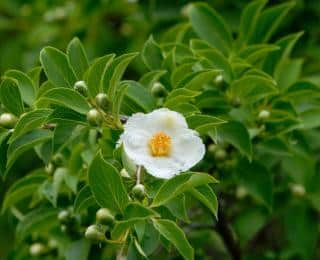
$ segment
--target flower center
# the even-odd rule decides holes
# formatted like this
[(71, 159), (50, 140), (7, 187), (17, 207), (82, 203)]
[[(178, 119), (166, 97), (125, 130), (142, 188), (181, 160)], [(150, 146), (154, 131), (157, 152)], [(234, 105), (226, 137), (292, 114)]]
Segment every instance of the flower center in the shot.
[(154, 134), (149, 141), (149, 145), (152, 156), (158, 157), (159, 156), (168, 156), (170, 152), (171, 146), (171, 137), (169, 136), (165, 133), (161, 131)]

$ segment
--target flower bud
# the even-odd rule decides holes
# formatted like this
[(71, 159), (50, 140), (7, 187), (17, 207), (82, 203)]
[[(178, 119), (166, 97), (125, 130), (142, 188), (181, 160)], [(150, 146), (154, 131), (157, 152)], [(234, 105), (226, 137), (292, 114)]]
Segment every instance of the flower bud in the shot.
[(267, 110), (261, 110), (258, 116), (259, 119), (261, 120), (265, 120), (269, 118), (270, 116), (270, 112)]
[(293, 184), (292, 186), (291, 184), (291, 188), (290, 186), (292, 194), (296, 197), (303, 197), (306, 193), (304, 186), (300, 184)]
[(51, 163), (50, 163), (46, 165), (45, 168), (45, 172), (50, 175), (52, 175), (53, 174), (55, 170), (55, 166)]
[(95, 126), (97, 126), (101, 125), (103, 119), (101, 113), (97, 110), (95, 109), (91, 109), (87, 114), (87, 121), (88, 121), (90, 125)]
[(221, 148), (219, 148), (216, 150), (214, 155), (216, 160), (221, 161), (226, 159), (227, 155), (227, 154), (225, 150)]
[(64, 161), (64, 158), (62, 154), (59, 153), (55, 154), (52, 158), (52, 162), (57, 166), (62, 166)]
[(238, 186), (235, 193), (236, 197), (236, 198), (241, 199), (245, 198), (247, 196), (248, 192), (246, 188), (242, 186)]
[(14, 127), (16, 124), (17, 120), (16, 116), (12, 115), (14, 114), (8, 113), (4, 113), (0, 115), (0, 125), (1, 127), (9, 129), (14, 128)]
[(210, 144), (207, 149), (208, 149), (208, 151), (209, 153), (214, 155), (216, 151), (218, 148), (219, 147), (215, 144)]
[(113, 224), (114, 222), (114, 217), (111, 213), (107, 208), (100, 208), (96, 213), (96, 218), (97, 222), (104, 225), (108, 225), (108, 226)]
[(145, 197), (145, 188), (143, 184), (137, 184), (133, 187), (132, 192), (133, 195), (136, 199), (141, 200)]
[(98, 243), (106, 240), (105, 235), (102, 229), (97, 225), (92, 225), (88, 227), (85, 232), (85, 237), (89, 240), (93, 242)]
[(110, 107), (111, 103), (107, 95), (108, 94), (103, 93), (99, 93), (99, 95), (98, 93), (95, 99), (97, 106), (105, 111), (108, 111)]
[(61, 211), (60, 211), (58, 215), (58, 219), (61, 224), (69, 224), (71, 222), (72, 216), (71, 216), (69, 211), (67, 210), (63, 210)]
[(217, 75), (214, 79), (214, 82), (217, 87), (221, 88), (225, 86), (225, 82), (223, 76), (221, 74)]
[(46, 253), (46, 249), (45, 245), (44, 245), (41, 243), (35, 243), (31, 245), (29, 249), (29, 252), (31, 256), (35, 256), (33, 257), (44, 255), (42, 254)]
[(85, 82), (83, 81), (77, 81), (74, 85), (74, 89), (82, 95), (86, 97), (87, 97), (88, 93), (88, 88)]
[(164, 97), (167, 95), (167, 91), (165, 87), (160, 83), (159, 82), (155, 82), (152, 87), (151, 90), (151, 94), (155, 97), (157, 98)]
[(238, 108), (236, 107), (240, 107), (241, 103), (241, 101), (239, 97), (236, 97), (232, 99), (231, 102), (232, 106)]

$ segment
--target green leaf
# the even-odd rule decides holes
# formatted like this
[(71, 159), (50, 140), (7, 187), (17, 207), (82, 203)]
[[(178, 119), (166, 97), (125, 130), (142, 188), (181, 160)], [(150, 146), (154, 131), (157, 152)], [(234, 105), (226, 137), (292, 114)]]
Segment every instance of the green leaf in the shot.
[(56, 107), (47, 119), (47, 123), (55, 123), (74, 122), (74, 123), (87, 125), (87, 123), (86, 116), (65, 107)]
[(39, 102), (47, 101), (51, 103), (60, 105), (71, 109), (81, 114), (86, 114), (90, 109), (89, 105), (85, 98), (80, 94), (74, 90), (73, 89), (65, 88), (59, 87), (61, 88), (54, 88), (44, 93), (38, 101)]
[(232, 144), (233, 145), (243, 154), (250, 160), (251, 160), (252, 156), (252, 147), (250, 137), (247, 129), (242, 123), (234, 121), (231, 121), (224, 124), (223, 124), (217, 128), (218, 132), (218, 138), (223, 142), (227, 142)]
[(282, 59), (277, 65), (275, 70), (274, 73), (274, 78), (278, 84), (278, 85), (281, 90), (285, 90), (286, 89), (297, 81), (301, 75), (303, 63), (303, 59)]
[(174, 178), (170, 179), (162, 184), (160, 188), (156, 194), (151, 205), (153, 207), (157, 207), (162, 205), (166, 203), (175, 197), (183, 193), (191, 190), (192, 188), (211, 183), (217, 183), (216, 179), (209, 175), (204, 173), (185, 173), (174, 177)]
[(246, 43), (253, 33), (262, 10), (266, 4), (268, 0), (256, 0), (258, 1), (253, 1), (248, 4), (244, 9), (241, 15), (239, 33), (239, 39), (240, 43)]
[(28, 105), (31, 106), (35, 100), (35, 99), (37, 95), (37, 89), (34, 84), (30, 77), (26, 74), (17, 70), (8, 70), (10, 71), (6, 71), (5, 76), (12, 78), (16, 80), (17, 80), (19, 89), (20, 91), (22, 100)]
[(0, 100), (2, 104), (3, 104), (8, 111), (18, 116), (24, 112), (24, 109), (22, 100), (17, 81), (13, 79), (9, 78), (4, 78), (0, 86)]
[(142, 204), (135, 202), (130, 202), (125, 209), (124, 214), (124, 219), (127, 220), (131, 220), (135, 219), (137, 220), (141, 220), (153, 217), (159, 217), (159, 214), (153, 210), (142, 205)]
[(103, 77), (102, 76), (109, 67), (113, 60), (115, 56), (115, 54), (110, 54), (99, 58), (95, 60), (94, 61), (85, 74), (85, 80), (88, 86), (88, 91), (89, 95), (91, 98), (95, 98), (98, 93), (102, 91), (102, 81)]
[(67, 142), (70, 138), (71, 133), (73, 132), (76, 126), (76, 123), (74, 122), (66, 122), (59, 124), (54, 128), (52, 142), (52, 150), (53, 154), (57, 153), (60, 150), (65, 146)]
[(129, 86), (125, 83), (119, 86), (115, 94), (115, 96), (112, 105), (112, 114), (113, 114), (118, 125), (121, 125), (120, 116), (121, 108), (125, 94), (127, 93), (128, 89)]
[(154, 219), (153, 222), (154, 227), (158, 230), (161, 235), (163, 236), (174, 245), (184, 259), (190, 260), (194, 259), (194, 251), (190, 244), (189, 243), (184, 233), (177, 225), (177, 224), (172, 221), (163, 219), (159, 219), (159, 220)]
[(269, 41), (270, 39), (273, 35), (289, 11), (294, 5), (294, 2), (289, 2), (281, 4), (269, 8), (262, 12), (262, 13), (259, 17), (255, 27), (254, 32), (250, 38), (249, 39), (249, 43), (261, 43)]
[(132, 238), (129, 245), (128, 252), (127, 260), (141, 260), (141, 258), (144, 259), (148, 259), (146, 255), (140, 245), (138, 241), (134, 238)]
[(211, 130), (212, 130), (216, 129), (214, 128), (222, 124), (226, 123), (227, 122), (223, 120), (216, 117), (211, 116), (207, 115), (192, 115), (188, 117), (187, 116), (186, 120), (190, 128), (195, 130), (200, 133), (205, 133)]
[(270, 173), (263, 165), (258, 162), (254, 161), (250, 163), (246, 160), (241, 160), (238, 166), (237, 172), (238, 174), (239, 183), (243, 185), (253, 197), (260, 201), (271, 211), (272, 207), (273, 199), (273, 187), (272, 178)]
[(151, 71), (146, 73), (139, 79), (139, 83), (145, 87), (150, 89), (153, 85), (156, 82), (165, 74), (168, 72), (164, 70), (154, 70), (156, 71)]
[(183, 80), (188, 73), (192, 73), (193, 71), (194, 62), (190, 62), (192, 63), (186, 63), (182, 64), (174, 69), (171, 74), (170, 81), (173, 88), (176, 88), (181, 80)]
[(80, 239), (82, 240), (73, 241), (66, 247), (65, 251), (64, 256), (66, 260), (87, 260), (89, 255), (90, 249), (90, 243), (89, 241), (85, 239)]
[(317, 247), (317, 241), (318, 233), (316, 228), (315, 228), (318, 222), (316, 215), (307, 205), (304, 201), (299, 203), (295, 203), (289, 206), (284, 215), (283, 220), (285, 232), (285, 236), (286, 240), (295, 253), (298, 253), (297, 258), (306, 260), (314, 258), (314, 254)]
[(57, 213), (58, 215), (58, 209), (48, 208), (39, 208), (37, 209), (32, 211), (26, 215), (24, 217), (20, 223), (18, 225), (16, 231), (16, 236), (19, 241), (21, 241), (34, 232), (42, 232), (48, 230), (50, 230), (54, 225), (58, 224)]
[(238, 214), (235, 219), (234, 224), (235, 230), (239, 237), (239, 242), (240, 240), (241, 245), (244, 245), (252, 239), (266, 223), (268, 219), (268, 216), (263, 208), (256, 208), (252, 207), (246, 209), (239, 213)]
[(269, 54), (265, 59), (263, 66), (263, 70), (271, 75), (273, 75), (275, 69), (277, 64), (279, 61), (288, 59), (295, 45), (299, 39), (303, 34), (303, 32), (299, 32), (297, 33), (291, 34), (284, 37), (275, 42), (276, 45), (280, 47), (280, 49)]
[(243, 104), (248, 104), (253, 103), (263, 98), (273, 95), (278, 92), (275, 82), (260, 76), (249, 75), (241, 78), (237, 80), (233, 81), (230, 87), (233, 97), (238, 97)]
[(161, 63), (162, 65), (163, 59), (162, 52), (160, 46), (156, 43), (151, 35), (144, 45), (141, 53), (142, 59), (145, 64), (148, 68), (150, 70), (156, 70), (161, 68)]
[(9, 131), (5, 131), (0, 133), (0, 176), (4, 177), (5, 176), (7, 159), (7, 150), (9, 145), (8, 144), (8, 140), (10, 136), (10, 132)]
[(220, 71), (210, 69), (206, 69), (206, 70), (197, 71), (189, 74), (182, 79), (176, 87), (177, 88), (184, 88), (192, 90), (202, 90), (204, 86), (204, 84), (209, 83), (207, 82), (212, 81), (215, 76), (219, 75)]
[(221, 70), (221, 73), (224, 79), (228, 84), (232, 81), (233, 75), (232, 69), (230, 64), (228, 60), (219, 51), (212, 48), (210, 49), (199, 50), (195, 52), (198, 56), (203, 57), (207, 62), (208, 67), (204, 67), (206, 68), (210, 68), (218, 70)]
[(122, 84), (127, 84), (128, 88), (125, 95), (123, 99), (121, 110), (124, 114), (130, 114), (138, 112), (150, 112), (156, 108), (156, 102), (154, 98), (149, 91), (137, 82), (133, 81), (123, 81)]
[(320, 112), (320, 108), (312, 108), (310, 109), (305, 111), (300, 114), (299, 115), (299, 116), (301, 120), (301, 125), (303, 128), (304, 129), (309, 129), (316, 128), (320, 126), (320, 117), (319, 119)]
[(199, 37), (209, 42), (213, 46), (220, 50), (225, 54), (229, 53), (229, 52), (232, 47), (232, 38), (230, 30), (217, 12), (204, 3), (196, 3), (189, 6), (188, 13), (191, 24), (196, 33), (200, 36)]
[(129, 201), (128, 195), (125, 189), (124, 185), (122, 181), (119, 173), (117, 169), (109, 163), (105, 161), (102, 157), (101, 153), (98, 153), (90, 165), (88, 172), (88, 179), (90, 187), (95, 198), (98, 203), (101, 207), (109, 208), (111, 210), (122, 213), (127, 205)]
[(124, 54), (118, 57), (113, 60), (110, 66), (105, 72), (103, 76), (102, 83), (102, 88), (105, 93), (108, 93), (108, 96), (112, 99), (113, 99), (116, 89), (126, 69), (129, 64), (138, 54), (139, 53), (130, 53), (128, 54)]
[(43, 68), (49, 80), (57, 87), (62, 87), (66, 88), (68, 87), (72, 88), (76, 81), (76, 77), (66, 55), (62, 52), (55, 48), (51, 47), (46, 47), (40, 51), (40, 61)]
[(83, 46), (80, 40), (76, 37), (69, 43), (69, 44), (67, 48), (67, 53), (69, 60), (70, 64), (72, 67), (77, 77), (78, 80), (83, 79), (83, 76), (89, 66), (89, 64), (87, 56)]
[(36, 66), (38, 67), (35, 67), (28, 72), (28, 75), (32, 81), (34, 86), (35, 86), (37, 92), (40, 84), (40, 80), (42, 69), (42, 67), (40, 66)]
[(96, 204), (90, 188), (87, 184), (86, 186), (85, 186), (81, 189), (80, 190), (77, 195), (74, 202), (74, 211), (77, 213), (81, 212), (82, 210), (86, 210), (91, 206), (95, 205)]
[(17, 158), (23, 153), (28, 150), (32, 148), (36, 145), (44, 142), (48, 140), (52, 137), (52, 133), (50, 130), (38, 129), (30, 132), (14, 140), (9, 146), (7, 154), (8, 158), (7, 165), (7, 171), (8, 171)]
[(166, 203), (164, 206), (169, 209), (170, 212), (177, 218), (187, 223), (190, 223), (190, 219), (189, 219), (186, 207), (186, 199), (184, 194), (178, 195), (180, 196), (175, 197)]
[(20, 179), (15, 183), (10, 188), (6, 193), (5, 198), (2, 205), (2, 212), (3, 212), (18, 202), (23, 200), (28, 197), (34, 195), (32, 194), (38, 191), (40, 185), (46, 180), (47, 176), (43, 173), (37, 173), (29, 175), (28, 175)]
[(255, 45), (251, 45), (244, 49), (240, 52), (240, 56), (247, 62), (254, 65), (254, 64), (258, 64), (260, 62), (266, 57), (270, 55), (270, 53), (278, 51), (280, 48), (280, 47), (276, 45), (266, 44), (253, 44)]
[(210, 186), (208, 185), (204, 185), (202, 186), (196, 187), (190, 190), (190, 194), (197, 199), (205, 206), (206, 206), (217, 219), (218, 216), (218, 201), (216, 196), (214, 192)]
[(20, 118), (15, 127), (14, 131), (11, 136), (8, 143), (12, 143), (15, 139), (28, 132), (35, 129), (40, 127), (46, 120), (48, 116), (52, 113), (52, 109), (38, 109), (31, 111), (24, 114)]

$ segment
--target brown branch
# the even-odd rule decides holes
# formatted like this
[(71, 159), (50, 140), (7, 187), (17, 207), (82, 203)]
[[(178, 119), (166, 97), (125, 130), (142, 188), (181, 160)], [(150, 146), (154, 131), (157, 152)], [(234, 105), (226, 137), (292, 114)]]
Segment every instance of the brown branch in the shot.
[[(218, 232), (221, 236), (223, 239), (225, 244), (234, 260), (240, 260), (241, 258), (241, 249), (238, 241), (237, 240), (225, 213), (225, 203), (224, 199), (220, 199), (219, 202), (218, 220), (216, 228)], [(215, 218), (215, 216), (212, 217)]]

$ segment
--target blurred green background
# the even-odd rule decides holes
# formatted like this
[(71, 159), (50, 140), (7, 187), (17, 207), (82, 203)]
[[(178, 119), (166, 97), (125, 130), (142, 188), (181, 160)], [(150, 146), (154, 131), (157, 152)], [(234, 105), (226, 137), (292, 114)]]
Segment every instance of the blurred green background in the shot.
[[(113, 52), (118, 54), (130, 51), (138, 51), (151, 33), (158, 39), (170, 27), (185, 19), (184, 12), (187, 4), (192, 1), (184, 0), (171, 1), (167, 0), (84, 0), (74, 1), (52, 0), (0, 0), (0, 72), (12, 68), (20, 69), (27, 71), (38, 63), (39, 52), (43, 46), (50, 45), (63, 49), (74, 36), (78, 36), (83, 42), (90, 58)], [(296, 53), (300, 56), (304, 56), (306, 60), (305, 73), (318, 78), (320, 51), (320, 27), (318, 26), (320, 17), (320, 2), (316, 0), (297, 0), (295, 7), (283, 24), (275, 38), (293, 32), (301, 31), (305, 32), (296, 49)], [(212, 0), (207, 2), (226, 18), (225, 19), (235, 31), (239, 22), (241, 10), (250, 0)], [(141, 74), (143, 68), (138, 64), (134, 64), (135, 73)], [(285, 1), (279, 0), (269, 1), (269, 5), (277, 4)]]

